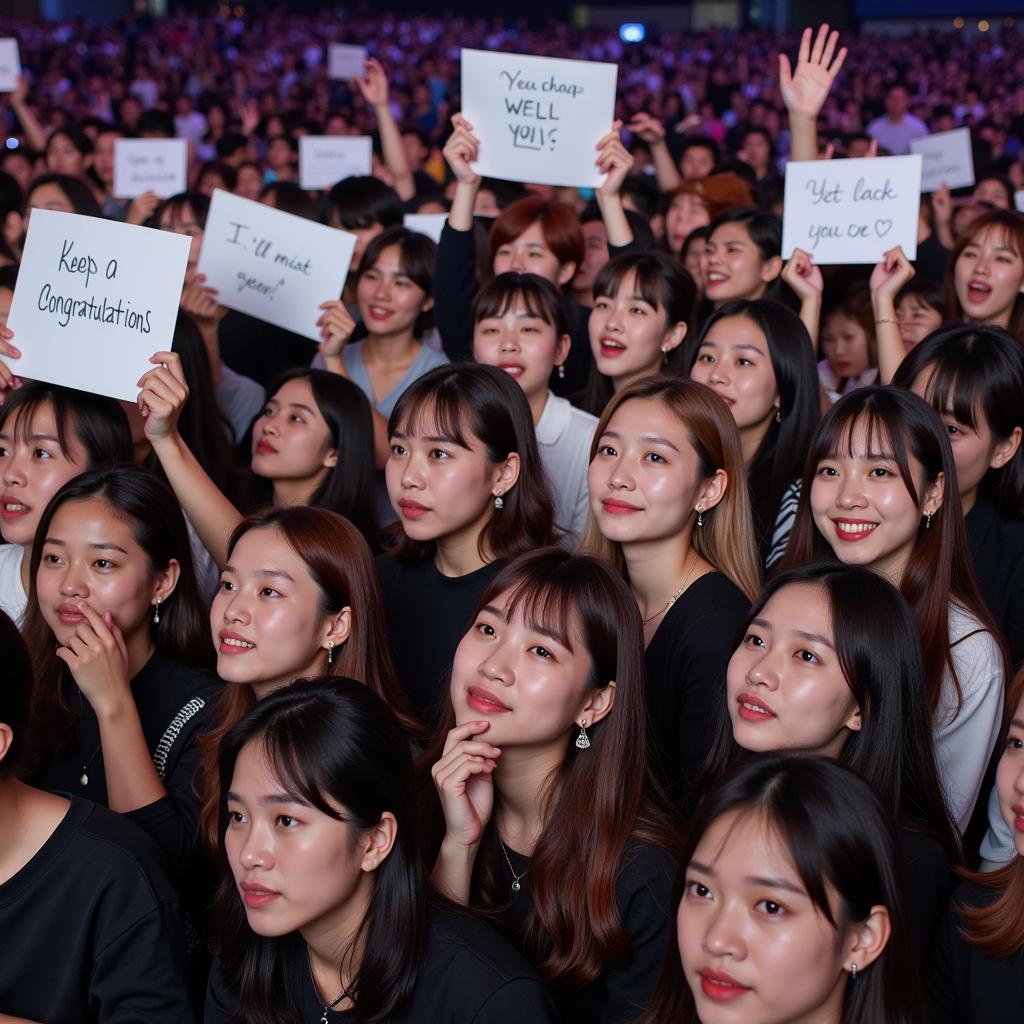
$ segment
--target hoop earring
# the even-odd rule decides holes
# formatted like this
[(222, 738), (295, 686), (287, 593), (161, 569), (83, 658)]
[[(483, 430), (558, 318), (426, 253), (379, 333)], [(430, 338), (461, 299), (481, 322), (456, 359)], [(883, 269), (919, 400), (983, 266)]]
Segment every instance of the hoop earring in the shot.
[(333, 654), (334, 642), (331, 640), (327, 640), (327, 662), (329, 666), (333, 664)]
[(493, 505), (496, 510), (501, 510), (504, 506), (504, 501), (502, 497), (503, 491), (500, 487), (495, 493)]
[(160, 597), (155, 600), (154, 606), (153, 623), (158, 625), (160, 622), (160, 604), (162, 600)]
[(580, 731), (575, 741), (575, 747), (581, 750), (589, 749), (591, 743), (586, 731), (586, 718), (580, 722)]
[(704, 525), (704, 521), (703, 517), (704, 509), (702, 505), (697, 505), (696, 508), (697, 515), (697, 519), (696, 523), (697, 527), (701, 527)]

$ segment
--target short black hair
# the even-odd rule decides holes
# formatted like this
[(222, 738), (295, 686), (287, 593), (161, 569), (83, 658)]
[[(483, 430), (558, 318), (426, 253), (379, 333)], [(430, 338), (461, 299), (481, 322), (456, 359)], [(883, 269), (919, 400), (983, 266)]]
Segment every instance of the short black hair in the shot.
[(136, 126), (136, 131), (139, 136), (151, 136), (167, 138), (174, 138), (176, 134), (173, 117), (166, 111), (155, 109), (144, 110), (140, 116)]
[(334, 184), (324, 199), (323, 219), (325, 223), (349, 229), (363, 229), (379, 224), (386, 229), (403, 223), (403, 206), (395, 190), (378, 179), (369, 175), (348, 177)]

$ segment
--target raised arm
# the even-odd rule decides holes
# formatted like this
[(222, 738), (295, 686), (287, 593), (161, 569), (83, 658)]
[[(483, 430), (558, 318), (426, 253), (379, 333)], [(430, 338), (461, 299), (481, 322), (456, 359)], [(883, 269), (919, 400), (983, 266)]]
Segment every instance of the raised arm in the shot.
[(915, 270), (899, 246), (887, 252), (873, 270), (870, 280), (870, 290), (874, 315), (879, 375), (879, 382), (886, 385), (890, 383), (906, 353), (899, 328), (895, 305), (895, 298), (899, 291), (915, 274)]
[(818, 350), (822, 296), (824, 284), (820, 268), (814, 264), (811, 255), (801, 249), (795, 249), (793, 255), (783, 268), (782, 279), (789, 285), (800, 300), (801, 304), (799, 315), (809, 333), (815, 354)]
[(620, 136), (621, 122), (616, 121), (612, 130), (597, 143), (598, 156), (596, 162), (599, 170), (606, 175), (604, 183), (596, 189), (596, 198), (606, 229), (609, 247), (620, 247), (628, 245), (633, 241), (633, 233), (625, 213), (621, 199), (620, 192), (624, 180), (634, 166), (635, 160), (622, 143)]
[(791, 160), (817, 160), (817, 119), (847, 55), (847, 48), (843, 47), (836, 53), (839, 35), (837, 31), (830, 32), (828, 24), (822, 24), (812, 44), (813, 29), (806, 27), (802, 36), (796, 69), (792, 68), (788, 55), (779, 53), (779, 84), (781, 94), (789, 115), (791, 134)]
[(19, 77), (17, 89), (11, 94), (10, 103), (25, 133), (26, 138), (31, 148), (40, 153), (45, 150), (47, 142), (46, 134), (27, 101), (28, 89), (28, 78), (23, 75)]
[(473, 132), (473, 127), (460, 112), (452, 116), (453, 132), (444, 146), (443, 154), (456, 179), (456, 187), (447, 223), (455, 230), (464, 231), (472, 230), (476, 196), (482, 179), (469, 165), (478, 158), (479, 141)]
[(666, 142), (666, 133), (663, 124), (648, 113), (643, 112), (635, 115), (626, 128), (649, 146), (655, 170), (655, 177), (659, 190), (664, 193), (671, 192), (681, 184), (682, 178)]
[(373, 109), (377, 122), (383, 158), (392, 176), (394, 189), (403, 201), (410, 201), (415, 195), (414, 180), (402, 141), (401, 134), (389, 104), (389, 83), (382, 65), (375, 59), (371, 58), (366, 60), (364, 75), (354, 79), (365, 100)]

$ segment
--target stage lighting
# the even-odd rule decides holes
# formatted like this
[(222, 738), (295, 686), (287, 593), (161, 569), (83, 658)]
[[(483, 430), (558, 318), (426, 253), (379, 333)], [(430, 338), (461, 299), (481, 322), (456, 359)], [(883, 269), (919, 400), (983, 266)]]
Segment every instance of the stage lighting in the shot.
[(645, 25), (638, 23), (625, 23), (620, 26), (619, 32), (620, 40), (625, 43), (639, 43), (644, 41), (646, 33)]
[(19, 148), (19, 140), (14, 137), (7, 137), (5, 145), (8, 150), (15, 150)]

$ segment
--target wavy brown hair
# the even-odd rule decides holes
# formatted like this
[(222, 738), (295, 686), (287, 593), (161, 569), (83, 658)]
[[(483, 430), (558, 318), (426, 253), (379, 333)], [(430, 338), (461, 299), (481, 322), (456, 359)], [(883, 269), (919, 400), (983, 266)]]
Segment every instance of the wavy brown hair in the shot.
[[(700, 475), (705, 480), (721, 469), (726, 473), (728, 481), (724, 497), (705, 517), (704, 526), (692, 531), (691, 544), (697, 554), (728, 578), (753, 602), (761, 588), (761, 563), (756, 543), (739, 432), (733, 417), (723, 400), (705, 385), (674, 376), (659, 376), (640, 380), (622, 390), (608, 403), (595, 429), (590, 458), (595, 458), (600, 440), (616, 411), (628, 401), (642, 399), (660, 401), (687, 429), (690, 441), (697, 455)], [(591, 515), (581, 549), (612, 563), (626, 579), (628, 575), (621, 544), (604, 539)]]
[[(324, 675), (354, 678), (364, 684), (391, 708), (410, 737), (421, 738), (426, 734), (397, 683), (390, 654), (376, 569), (370, 548), (362, 534), (348, 519), (328, 509), (310, 505), (268, 509), (251, 515), (237, 525), (228, 542), (228, 559), (241, 538), (256, 529), (271, 529), (279, 533), (303, 560), (321, 592), (320, 610), (323, 615), (338, 614), (345, 606), (351, 608), (351, 627), (348, 639), (334, 653), (332, 664), (323, 663)], [(218, 823), (217, 770), (218, 749), (223, 739), (257, 703), (251, 686), (227, 684), (218, 702), (214, 727), (198, 739), (204, 753), (201, 834), (212, 843), (216, 841)]]

